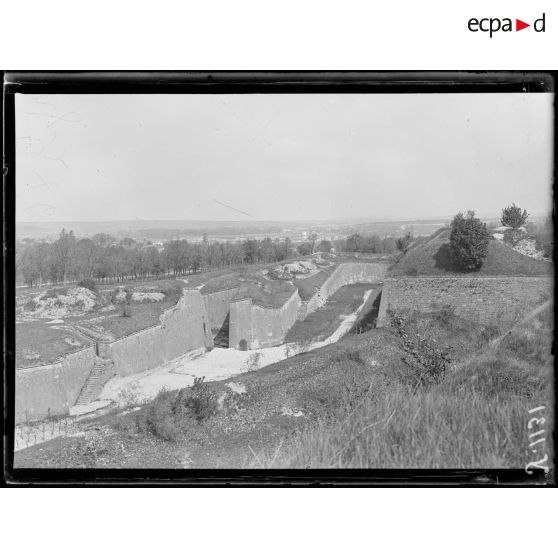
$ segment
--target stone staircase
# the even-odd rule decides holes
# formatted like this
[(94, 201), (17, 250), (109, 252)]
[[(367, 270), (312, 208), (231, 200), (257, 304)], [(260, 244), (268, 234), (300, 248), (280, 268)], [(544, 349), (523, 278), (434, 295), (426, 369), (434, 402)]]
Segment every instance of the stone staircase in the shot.
[(80, 406), (87, 405), (96, 400), (101, 393), (104, 385), (108, 379), (107, 370), (108, 366), (112, 364), (112, 360), (96, 357), (94, 365), (76, 401), (75, 406)]

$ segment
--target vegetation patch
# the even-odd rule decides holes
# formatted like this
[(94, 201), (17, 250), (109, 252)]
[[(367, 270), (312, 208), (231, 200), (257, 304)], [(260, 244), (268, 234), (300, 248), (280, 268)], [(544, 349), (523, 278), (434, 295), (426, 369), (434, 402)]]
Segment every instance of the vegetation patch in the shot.
[(64, 327), (55, 327), (48, 325), (42, 321), (16, 323), (15, 342), (15, 349), (16, 367), (22, 367), (37, 366), (52, 363), (67, 354), (92, 345), (91, 341)]
[(387, 276), (439, 276), (443, 275), (456, 276), (470, 275), (489, 276), (538, 276), (552, 274), (552, 267), (550, 263), (536, 260), (519, 253), (503, 243), (496, 240), (489, 240), (486, 257), (481, 268), (474, 271), (463, 271), (456, 266), (451, 256), (449, 232), (449, 228), (441, 233), (437, 233), (429, 239), (413, 245), (399, 261), (393, 265), (389, 271)]
[(365, 292), (378, 287), (378, 285), (364, 284), (356, 284), (343, 287), (338, 290), (328, 299), (324, 305), (308, 315), (305, 320), (296, 322), (286, 335), (286, 343), (310, 344), (313, 341), (320, 341), (325, 339), (335, 332), (346, 316), (354, 313), (363, 302), (363, 297)]

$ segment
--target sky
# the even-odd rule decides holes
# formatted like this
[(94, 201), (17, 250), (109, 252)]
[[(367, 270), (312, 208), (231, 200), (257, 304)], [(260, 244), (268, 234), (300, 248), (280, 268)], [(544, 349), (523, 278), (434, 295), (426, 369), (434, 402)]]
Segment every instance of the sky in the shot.
[(531, 94), (305, 94), (176, 95), (16, 95), (16, 220), (22, 222), (190, 219), (213, 220), (329, 220), (360, 219), (374, 221), (448, 216), (472, 208), (480, 214), (497, 213), (512, 201), (534, 214), (550, 211), (553, 158), (553, 115), (552, 94)]

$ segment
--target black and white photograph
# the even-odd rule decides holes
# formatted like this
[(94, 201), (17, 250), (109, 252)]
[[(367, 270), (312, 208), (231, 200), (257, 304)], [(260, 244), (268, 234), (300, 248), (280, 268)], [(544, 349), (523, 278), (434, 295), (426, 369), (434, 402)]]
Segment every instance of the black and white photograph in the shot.
[(515, 470), (542, 483), (553, 482), (554, 377), (553, 235), (554, 95), (552, 91), (434, 92), (324, 91), (214, 92), (209, 88), (201, 92), (43, 93), (15, 92), (15, 207), (13, 400), (13, 469), (54, 470), (265, 470)]

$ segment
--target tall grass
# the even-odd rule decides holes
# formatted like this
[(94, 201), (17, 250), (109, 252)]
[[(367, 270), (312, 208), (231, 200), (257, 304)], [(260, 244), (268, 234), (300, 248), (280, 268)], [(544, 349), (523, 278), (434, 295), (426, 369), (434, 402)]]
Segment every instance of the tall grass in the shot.
[[(346, 399), (335, 415), (320, 419), (302, 431), (273, 458), (273, 467), (299, 468), (523, 468), (531, 459), (527, 425), (529, 409), (546, 404), (549, 413), (552, 407), (552, 325), (550, 311), (521, 326), (496, 346), (486, 344), (484, 349), (460, 366), (453, 365), (440, 382), (413, 389), (397, 373), (387, 377), (379, 371), (367, 392), (360, 391), (360, 400), (352, 405)], [(364, 361), (346, 357), (346, 366), (366, 366)], [(549, 433), (546, 452), (551, 456)]]

